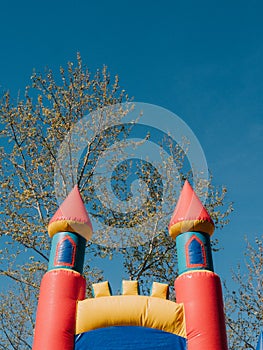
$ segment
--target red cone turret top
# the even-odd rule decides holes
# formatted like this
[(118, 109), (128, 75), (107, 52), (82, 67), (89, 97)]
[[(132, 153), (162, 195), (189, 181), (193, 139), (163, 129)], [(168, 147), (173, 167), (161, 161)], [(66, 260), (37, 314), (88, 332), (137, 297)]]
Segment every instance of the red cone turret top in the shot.
[(212, 235), (214, 231), (214, 224), (210, 216), (191, 186), (187, 180), (186, 180), (181, 193), (172, 217), (169, 226), (169, 233), (171, 237), (176, 238), (180, 233), (195, 231), (207, 233), (210, 235)]
[(57, 233), (66, 231), (80, 234), (82, 236), (87, 240), (91, 238), (92, 232), (92, 226), (87, 212), (78, 189), (77, 184), (72, 190), (64, 201), (61, 205), (50, 221), (48, 227), (48, 232), (51, 238)]

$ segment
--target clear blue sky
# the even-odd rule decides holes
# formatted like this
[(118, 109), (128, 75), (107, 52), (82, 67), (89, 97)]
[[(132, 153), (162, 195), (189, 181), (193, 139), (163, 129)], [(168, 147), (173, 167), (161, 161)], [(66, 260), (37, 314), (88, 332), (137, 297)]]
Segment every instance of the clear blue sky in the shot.
[(106, 64), (112, 74), (119, 74), (122, 87), (137, 101), (155, 104), (166, 108), (179, 115), (191, 128), (201, 143), (216, 184), (225, 184), (229, 190), (228, 199), (234, 201), (235, 210), (231, 217), (231, 222), (218, 236), (223, 250), (214, 257), (216, 270), (223, 279), (230, 279), (229, 269), (243, 259), (243, 238), (246, 233), (250, 239), (263, 233), (262, 205), (263, 191), (262, 183), (263, 170), (263, 1), (223, 0), (218, 1), (174, 0), (157, 2), (149, 1), (101, 1), (73, 0), (19, 1), (10, 0), (1, 3), (0, 20), (1, 43), (0, 88), (10, 90), (14, 95), (28, 83), (33, 68), (42, 72), (46, 66), (56, 69), (70, 60), (75, 60), (77, 50), (81, 53), (84, 62), (93, 70)]

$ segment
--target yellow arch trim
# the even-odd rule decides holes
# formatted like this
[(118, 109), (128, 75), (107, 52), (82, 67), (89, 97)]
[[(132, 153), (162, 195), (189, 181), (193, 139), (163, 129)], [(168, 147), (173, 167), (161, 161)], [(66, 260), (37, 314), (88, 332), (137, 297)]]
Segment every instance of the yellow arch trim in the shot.
[(100, 328), (115, 326), (140, 326), (162, 330), (186, 338), (186, 334), (183, 304), (179, 304), (168, 300), (154, 297), (136, 295), (127, 295), (123, 296), (117, 296), (103, 297), (91, 299), (87, 299), (78, 302), (76, 320), (76, 334), (78, 334)]

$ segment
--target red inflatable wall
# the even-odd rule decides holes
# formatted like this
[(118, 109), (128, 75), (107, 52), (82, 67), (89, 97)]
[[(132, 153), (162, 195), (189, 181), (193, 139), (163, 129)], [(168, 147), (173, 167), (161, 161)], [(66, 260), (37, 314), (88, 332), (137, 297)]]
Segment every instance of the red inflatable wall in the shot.
[(224, 316), (224, 312), (220, 279), (215, 273), (208, 271), (201, 270), (184, 273), (175, 279), (175, 284), (176, 302), (184, 304), (187, 336), (188, 346), (188, 350), (228, 350)]
[(35, 333), (33, 346), (32, 350), (46, 350), (50, 349), (59, 350), (73, 350), (74, 346), (75, 326), (76, 322), (75, 317), (71, 317), (76, 314), (76, 306), (77, 300), (83, 300), (85, 296), (86, 281), (77, 271), (58, 269), (47, 272), (44, 276), (41, 283), (38, 307), (37, 312)]

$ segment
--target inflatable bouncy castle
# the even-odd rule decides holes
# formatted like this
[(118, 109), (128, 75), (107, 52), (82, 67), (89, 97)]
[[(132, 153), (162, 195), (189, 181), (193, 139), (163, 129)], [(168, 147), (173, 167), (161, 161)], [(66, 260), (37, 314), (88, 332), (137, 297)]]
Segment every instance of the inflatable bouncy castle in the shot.
[(186, 180), (169, 225), (169, 235), (176, 240), (179, 274), (175, 281), (176, 303), (167, 299), (169, 285), (153, 282), (150, 296), (138, 295), (138, 281), (122, 281), (122, 295), (112, 296), (108, 281), (93, 284), (94, 298), (85, 299), (86, 282), (82, 273), (86, 241), (90, 239), (92, 232), (92, 226), (76, 185), (62, 204), (49, 223), (48, 232), (52, 240), (48, 270), (42, 279), (37, 312), (33, 350), (92, 350), (96, 349), (125, 350), (129, 349), (144, 350), (148, 349), (179, 350), (227, 350), (227, 345), (221, 285), (220, 278), (214, 273), (210, 242), (210, 238), (214, 230), (214, 224), (208, 213), (188, 182)]

